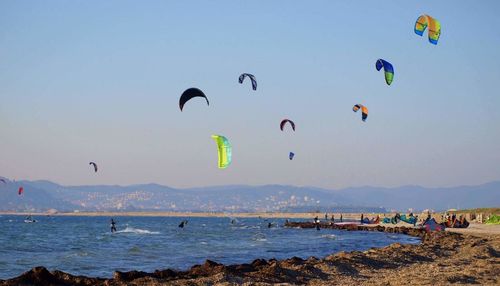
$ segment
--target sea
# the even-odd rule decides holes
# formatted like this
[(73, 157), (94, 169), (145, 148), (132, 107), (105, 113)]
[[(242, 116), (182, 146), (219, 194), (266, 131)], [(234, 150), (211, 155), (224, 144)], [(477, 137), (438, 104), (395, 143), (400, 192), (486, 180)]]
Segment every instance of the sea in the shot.
[[(112, 277), (114, 271), (127, 271), (136, 270), (152, 272), (158, 269), (168, 269), (185, 270), (196, 264), (201, 264), (207, 259), (226, 264), (234, 264), (249, 263), (258, 258), (271, 259), (284, 259), (296, 256), (305, 259), (312, 256), (320, 258), (340, 251), (367, 250), (373, 247), (383, 247), (396, 242), (404, 244), (416, 244), (421, 242), (418, 238), (393, 233), (352, 231), (284, 228), (285, 219), (215, 217), (193, 217), (189, 218), (169, 217), (115, 217), (117, 232), (110, 233), (110, 217), (62, 216), (36, 216), (37, 223), (25, 223), (23, 216), (2, 215), (0, 219), (0, 279), (14, 278), (36, 266), (43, 266), (51, 270), (61, 270), (73, 274), (107, 278)], [(185, 227), (180, 229), (179, 225), (182, 220), (187, 220)]]

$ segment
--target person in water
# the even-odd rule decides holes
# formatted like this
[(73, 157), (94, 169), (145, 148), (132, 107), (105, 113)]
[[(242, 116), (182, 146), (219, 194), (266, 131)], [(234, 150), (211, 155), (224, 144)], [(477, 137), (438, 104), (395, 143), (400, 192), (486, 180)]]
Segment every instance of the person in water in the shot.
[(34, 220), (31, 214), (29, 215), (25, 218), (25, 222), (36, 222), (36, 220)]
[(314, 223), (316, 227), (317, 230), (320, 230), (320, 221), (317, 215), (314, 219)]
[(183, 220), (178, 226), (180, 228), (184, 228), (184, 226), (189, 222), (187, 220)]
[(111, 220), (110, 224), (111, 232), (113, 233), (117, 231), (116, 227), (116, 223), (112, 217)]

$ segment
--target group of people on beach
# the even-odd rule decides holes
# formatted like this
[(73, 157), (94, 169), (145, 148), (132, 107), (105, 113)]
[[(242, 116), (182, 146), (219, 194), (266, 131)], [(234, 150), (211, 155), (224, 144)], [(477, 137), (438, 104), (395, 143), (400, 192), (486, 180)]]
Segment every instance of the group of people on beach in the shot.
[[(316, 216), (313, 221), (315, 225), (317, 230), (320, 230), (320, 221), (318, 216)], [(332, 213), (330, 217), (331, 224), (335, 223), (335, 215)], [(327, 221), (329, 220), (329, 216), (328, 213), (325, 213), (324, 215), (325, 221)], [(341, 212), (340, 217), (340, 222), (343, 222), (343, 215)]]
[(457, 218), (456, 214), (454, 212), (451, 216), (447, 213), (446, 213), (442, 216), (442, 220), (446, 227), (455, 228), (466, 228), (469, 226), (469, 222), (466, 219), (464, 215), (461, 215)]
[(363, 224), (378, 224), (380, 221), (380, 216), (378, 215), (374, 218), (371, 219), (367, 217), (366, 216), (365, 218), (363, 213), (361, 214), (360, 223)]
[[(335, 215), (332, 213), (330, 217), (330, 220), (333, 224), (335, 221)], [(325, 216), (325, 221), (329, 220), (328, 219), (328, 213), (325, 213), (324, 218)], [(340, 217), (340, 222), (343, 222), (343, 215), (341, 212)]]

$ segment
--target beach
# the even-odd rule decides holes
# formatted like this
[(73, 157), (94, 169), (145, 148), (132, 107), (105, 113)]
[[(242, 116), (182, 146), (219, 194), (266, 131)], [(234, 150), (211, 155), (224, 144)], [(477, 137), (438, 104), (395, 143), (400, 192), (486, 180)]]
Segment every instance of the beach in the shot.
[[(423, 231), (408, 227), (364, 226), (350, 229), (354, 232), (358, 229), (367, 230), (404, 233), (422, 238), (422, 243), (415, 245), (404, 245), (397, 243), (381, 248), (375, 248), (365, 251), (342, 252), (319, 258), (313, 257), (302, 259), (296, 257), (280, 260), (268, 260), (258, 259), (248, 264), (225, 265), (207, 260), (203, 265), (196, 265), (185, 271), (168, 270), (158, 270), (152, 273), (136, 271), (126, 272), (115, 272), (112, 279), (105, 279), (77, 276), (57, 271), (50, 272), (42, 267), (32, 269), (18, 277), (1, 282), (0, 285), (37, 285), (42, 282), (46, 285), (277, 285), (447, 285), (456, 283), (463, 284), (498, 285), (500, 274), (500, 241), (499, 226), (472, 224), (470, 230), (466, 229), (458, 231), (454, 230), (427, 234)], [(307, 221), (304, 226), (311, 224)]]

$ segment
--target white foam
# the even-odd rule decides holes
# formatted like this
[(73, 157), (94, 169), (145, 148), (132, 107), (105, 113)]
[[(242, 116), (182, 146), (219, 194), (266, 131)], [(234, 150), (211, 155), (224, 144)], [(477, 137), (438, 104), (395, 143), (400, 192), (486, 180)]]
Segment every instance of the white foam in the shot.
[(262, 242), (267, 241), (266, 237), (265, 235), (261, 233), (259, 233), (255, 234), (252, 238), (253, 242), (254, 241)]
[(159, 234), (161, 233), (156, 231), (152, 231), (141, 229), (135, 228), (127, 226), (125, 229), (114, 232), (117, 233), (126, 233), (143, 234)]

